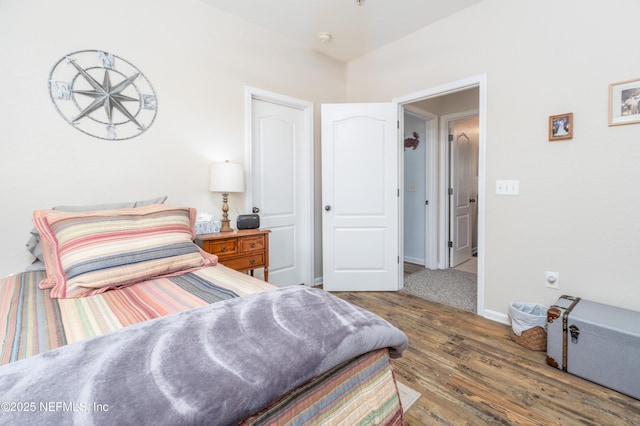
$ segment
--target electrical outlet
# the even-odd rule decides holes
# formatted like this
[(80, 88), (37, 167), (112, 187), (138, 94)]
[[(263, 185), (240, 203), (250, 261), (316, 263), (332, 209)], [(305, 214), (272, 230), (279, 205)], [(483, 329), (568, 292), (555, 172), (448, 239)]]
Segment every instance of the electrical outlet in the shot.
[(546, 288), (559, 289), (559, 274), (556, 272), (545, 271), (545, 284)]

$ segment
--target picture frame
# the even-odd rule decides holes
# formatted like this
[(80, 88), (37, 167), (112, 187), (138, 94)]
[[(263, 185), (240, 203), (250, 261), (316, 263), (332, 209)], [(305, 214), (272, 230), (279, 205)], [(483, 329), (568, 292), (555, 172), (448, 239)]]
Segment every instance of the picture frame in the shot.
[(549, 141), (554, 141), (571, 139), (573, 136), (573, 113), (566, 113), (562, 114), (554, 115), (549, 117)]
[(640, 123), (640, 79), (635, 79), (609, 84), (609, 126), (621, 125), (637, 123)]

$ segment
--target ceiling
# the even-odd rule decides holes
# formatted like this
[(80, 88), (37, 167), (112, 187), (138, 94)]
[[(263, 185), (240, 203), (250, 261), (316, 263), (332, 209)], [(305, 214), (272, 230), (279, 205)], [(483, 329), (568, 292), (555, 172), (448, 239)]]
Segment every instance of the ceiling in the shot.
[[(201, 0), (223, 11), (298, 41), (312, 49), (346, 62), (407, 35), (483, 0)], [(331, 34), (330, 41), (323, 43), (319, 40), (318, 34), (323, 32)]]

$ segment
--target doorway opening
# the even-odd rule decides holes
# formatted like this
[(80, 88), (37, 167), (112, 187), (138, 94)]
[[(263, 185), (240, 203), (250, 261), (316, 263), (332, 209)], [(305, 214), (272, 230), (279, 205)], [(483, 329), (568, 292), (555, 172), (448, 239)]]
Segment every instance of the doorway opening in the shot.
[[(484, 211), (486, 134), (486, 76), (482, 75), (406, 96), (395, 101), (399, 104), (400, 128), (404, 134), (400, 158), (401, 199), (403, 238), (400, 248), (403, 260), (407, 262), (406, 272), (428, 270), (440, 273), (448, 272), (453, 276), (465, 276), (465, 287), (473, 287), (471, 296), (473, 303), (471, 310), (477, 313), (484, 312), (484, 240), (485, 220)], [(468, 282), (473, 278), (473, 285)]]

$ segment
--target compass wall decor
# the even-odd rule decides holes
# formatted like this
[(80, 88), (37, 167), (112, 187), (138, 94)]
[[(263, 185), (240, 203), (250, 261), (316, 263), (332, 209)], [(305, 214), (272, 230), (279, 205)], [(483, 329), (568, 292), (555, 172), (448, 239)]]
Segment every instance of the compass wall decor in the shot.
[(80, 131), (95, 137), (108, 140), (120, 140), (129, 139), (141, 134), (151, 126), (157, 114), (157, 98), (149, 81), (134, 65), (110, 52), (95, 50), (85, 50), (68, 54), (55, 64), (49, 76), (49, 90), (51, 99), (56, 109), (65, 120)]

